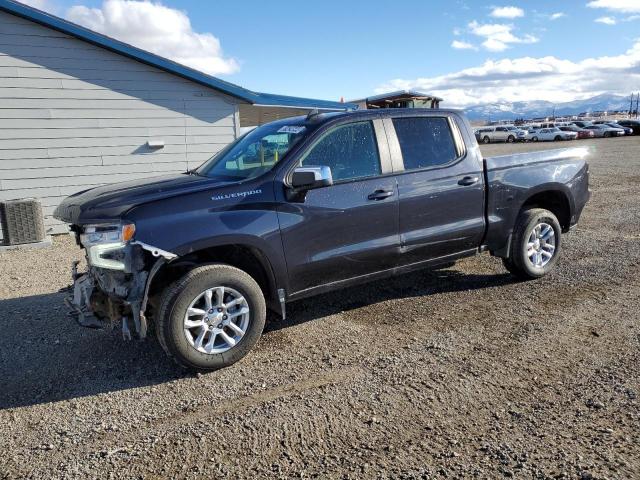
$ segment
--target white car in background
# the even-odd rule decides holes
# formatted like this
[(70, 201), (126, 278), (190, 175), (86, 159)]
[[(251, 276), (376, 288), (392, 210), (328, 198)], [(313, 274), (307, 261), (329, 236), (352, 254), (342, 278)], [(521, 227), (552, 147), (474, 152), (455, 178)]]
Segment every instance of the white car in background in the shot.
[(615, 128), (605, 124), (596, 124), (592, 125), (589, 125), (583, 128), (594, 132), (596, 137), (601, 138), (605, 138), (621, 136), (625, 135), (624, 129)]
[(529, 132), (528, 136), (530, 140), (534, 142), (541, 141), (551, 141), (570, 140), (574, 140), (578, 138), (578, 133), (569, 131), (563, 131), (556, 127), (551, 128), (542, 128), (535, 130)]
[(517, 141), (526, 141), (526, 131), (512, 125), (508, 125), (506, 126), (494, 126), (482, 127), (475, 130), (474, 133), (478, 142), (485, 144), (500, 142), (513, 143)]

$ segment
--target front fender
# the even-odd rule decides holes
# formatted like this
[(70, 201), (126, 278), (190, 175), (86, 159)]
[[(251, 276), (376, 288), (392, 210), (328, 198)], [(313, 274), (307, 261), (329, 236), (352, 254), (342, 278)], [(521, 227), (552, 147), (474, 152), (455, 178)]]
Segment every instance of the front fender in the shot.
[(136, 240), (175, 254), (179, 257), (210, 248), (228, 245), (246, 246), (261, 252), (270, 264), (279, 288), (286, 288), (286, 268), (272, 183), (263, 184), (243, 186), (243, 190), (260, 193), (244, 196), (233, 196), (237, 189), (227, 191), (219, 190), (197, 193), (151, 203), (136, 208), (127, 213), (126, 218), (136, 224)]

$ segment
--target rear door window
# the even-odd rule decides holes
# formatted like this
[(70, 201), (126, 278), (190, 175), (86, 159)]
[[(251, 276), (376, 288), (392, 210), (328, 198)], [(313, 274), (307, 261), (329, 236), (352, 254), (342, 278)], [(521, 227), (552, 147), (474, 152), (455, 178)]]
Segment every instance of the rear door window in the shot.
[(447, 164), (456, 159), (458, 155), (453, 135), (447, 118), (441, 117), (411, 117), (407, 118), (393, 118), (393, 124), (399, 141), (404, 163), (405, 170), (413, 170), (439, 166)]

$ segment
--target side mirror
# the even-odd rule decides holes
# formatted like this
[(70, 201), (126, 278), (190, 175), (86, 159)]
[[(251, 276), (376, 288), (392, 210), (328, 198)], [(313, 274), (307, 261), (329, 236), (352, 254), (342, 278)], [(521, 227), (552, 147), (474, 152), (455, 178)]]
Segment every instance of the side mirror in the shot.
[(332, 173), (330, 167), (326, 166), (311, 166), (307, 167), (299, 167), (294, 170), (291, 179), (291, 186), (297, 191), (304, 191), (317, 188), (333, 185)]

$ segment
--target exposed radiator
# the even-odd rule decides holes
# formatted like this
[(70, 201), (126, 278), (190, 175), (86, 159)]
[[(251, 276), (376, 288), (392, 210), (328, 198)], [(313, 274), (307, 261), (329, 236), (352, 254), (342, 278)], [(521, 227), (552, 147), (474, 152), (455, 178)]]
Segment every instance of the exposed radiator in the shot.
[(35, 199), (23, 199), (19, 200), (12, 200), (0, 202), (0, 222), (2, 229), (4, 245), (16, 245), (41, 242), (45, 240), (45, 231), (41, 203)]

